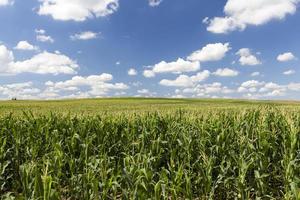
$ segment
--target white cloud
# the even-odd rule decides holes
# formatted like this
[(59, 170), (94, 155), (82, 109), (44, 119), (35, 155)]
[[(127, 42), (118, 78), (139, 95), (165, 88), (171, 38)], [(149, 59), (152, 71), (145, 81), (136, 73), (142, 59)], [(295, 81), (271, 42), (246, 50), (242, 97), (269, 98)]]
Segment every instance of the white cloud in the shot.
[[(110, 74), (104, 73), (100, 75), (93, 75), (85, 77), (81, 76), (76, 76), (72, 77), (72, 79), (65, 81), (56, 82), (56, 83), (49, 81), (45, 83), (47, 86), (51, 86), (56, 89), (61, 90), (65, 90), (66, 88), (73, 87), (83, 86), (90, 85), (97, 85), (97, 83), (104, 83), (112, 80), (113, 78), (114, 77)], [(67, 90), (69, 90), (68, 88)]]
[(296, 58), (293, 54), (294, 53), (288, 52), (286, 53), (285, 53), (278, 55), (277, 60), (281, 62), (285, 62), (293, 60), (297, 59)]
[(265, 82), (260, 82), (256, 80), (248, 80), (250, 81), (243, 82), (241, 85), (241, 87), (248, 88), (252, 88), (261, 86), (265, 84)]
[(209, 20), (207, 30), (214, 33), (221, 34), (228, 33), (232, 31), (238, 30), (243, 31), (247, 26), (252, 25), (257, 26), (265, 24), (272, 20), (280, 20), (284, 19), (289, 14), (295, 14), (299, 0), (252, 0), (251, 2), (238, 0), (228, 0), (224, 8), (225, 17), (216, 17)]
[(300, 83), (291, 83), (287, 85), (287, 88), (292, 91), (300, 91)]
[(281, 86), (275, 83), (271, 82), (267, 83), (266, 83), (264, 87), (264, 88), (271, 89), (279, 89), (283, 86)]
[(41, 90), (37, 88), (33, 87), (33, 83), (31, 82), (25, 82), (23, 83), (18, 83), (10, 84), (0, 85), (0, 99), (9, 99), (13, 98), (22, 99), (32, 99), (41, 92)]
[(42, 42), (46, 42), (53, 43), (54, 41), (54, 39), (50, 36), (46, 35), (46, 31), (43, 29), (35, 29), (35, 33), (37, 34), (36, 39), (38, 41)]
[(77, 98), (87, 98), (94, 97), (113, 96), (126, 95), (125, 91), (129, 88), (126, 84), (122, 83), (112, 83), (113, 75), (104, 73), (99, 75), (91, 75), (86, 77), (80, 76), (75, 76), (69, 80), (56, 82), (48, 81), (43, 85), (39, 85), (37, 88), (32, 82), (18, 83), (8, 84), (4, 85), (0, 85), (0, 99), (8, 99), (16, 97), (18, 99), (54, 99)]
[(216, 61), (220, 60), (224, 58), (226, 54), (231, 48), (228, 42), (223, 44), (221, 43), (216, 43), (214, 44), (209, 44), (204, 47), (200, 50), (193, 52), (187, 59), (191, 61), (198, 61), (203, 62), (212, 61)]
[(50, 53), (46, 51), (43, 52), (38, 54), (29, 59), (28, 60), (15, 62), (13, 66), (8, 72), (14, 74), (27, 72), (41, 74), (52, 74), (56, 75), (59, 74), (76, 74), (76, 71), (78, 67), (79, 67), (77, 63), (68, 57), (64, 55), (55, 53)]
[(153, 77), (157, 74), (162, 73), (171, 73), (178, 74), (186, 72), (194, 72), (200, 70), (200, 62), (212, 61), (216, 61), (220, 60), (225, 57), (227, 52), (231, 49), (229, 43), (216, 43), (214, 44), (209, 44), (197, 51), (196, 51), (189, 56), (188, 55), (187, 60), (180, 58), (179, 57), (177, 61), (171, 62), (161, 61), (161, 62), (153, 66), (149, 66), (150, 69), (145, 70), (144, 72), (144, 76), (148, 78)]
[(98, 38), (98, 37), (100, 33), (98, 33), (90, 31), (84, 31), (86, 32), (82, 32), (71, 36), (69, 37), (73, 40), (89, 40)]
[(251, 73), (252, 78), (253, 77), (262, 75), (260, 73), (260, 72), (255, 72)]
[(245, 98), (256, 99), (266, 99), (282, 97), (285, 95), (286, 95), (286, 91), (281, 89), (275, 89), (273, 90), (264, 91), (260, 90), (259, 92), (249, 92), (242, 96)]
[(11, 5), (15, 2), (12, 0), (0, 0), (0, 6), (4, 6)]
[(183, 93), (185, 97), (185, 95), (190, 94), (194, 97), (211, 98), (216, 96), (217, 95), (221, 95), (219, 94), (226, 95), (231, 94), (235, 92), (235, 90), (231, 89), (226, 86), (223, 86), (221, 83), (217, 82), (213, 82), (215, 83), (207, 84), (198, 84), (195, 86), (187, 88), (185, 88), (182, 90), (176, 90), (176, 94), (179, 95), (183, 95), (180, 93)]
[(15, 48), (15, 49), (20, 50), (38, 50), (38, 47), (33, 45), (26, 41), (20, 41)]
[(150, 93), (148, 89), (143, 89), (136, 91), (140, 94), (149, 94)]
[(170, 80), (164, 79), (160, 81), (160, 85), (171, 87), (190, 87), (194, 85), (194, 83), (192, 82), (190, 77), (186, 75), (181, 75), (174, 80)]
[(54, 42), (54, 40), (51, 36), (43, 35), (37, 35), (36, 37), (37, 41), (43, 42), (47, 42), (52, 43)]
[(162, 2), (164, 0), (147, 0), (149, 1), (149, 5), (152, 7), (154, 7), (159, 6)]
[(175, 80), (170, 80), (164, 79), (160, 81), (160, 85), (171, 87), (191, 87), (195, 85), (196, 83), (201, 82), (205, 80), (210, 76), (210, 72), (207, 70), (200, 72), (193, 76), (182, 75), (178, 76)]
[(146, 78), (150, 78), (155, 77), (155, 73), (151, 70), (144, 70), (143, 74)]
[(192, 62), (184, 60), (185, 59), (178, 58), (178, 60), (173, 62), (169, 62), (161, 61), (160, 63), (156, 64), (153, 66), (149, 66), (150, 69), (145, 70), (144, 72), (144, 76), (148, 78), (153, 77), (156, 75), (154, 74), (165, 73), (170, 73), (179, 74), (185, 72), (191, 72), (198, 71), (200, 68), (200, 63), (196, 61), (197, 62)]
[(132, 76), (136, 76), (138, 74), (136, 70), (134, 68), (130, 68), (128, 71), (128, 75)]
[(147, 89), (139, 89), (141, 90), (137, 90), (137, 95), (134, 96), (136, 97), (154, 97), (158, 94), (156, 92), (152, 92)]
[(2, 45), (0, 45), (0, 73), (3, 72), (8, 71), (10, 66), (11, 65), (12, 65), (14, 61), (14, 56), (12, 51), (8, 50), (6, 46)]
[(241, 65), (249, 65), (251, 66), (258, 65), (262, 64), (260, 60), (255, 56), (252, 54), (250, 49), (246, 48), (243, 48), (239, 50), (236, 54), (240, 56), (240, 57), (239, 61)]
[(100, 75), (93, 75), (85, 77), (81, 76), (75, 76), (71, 79), (66, 81), (55, 82), (47, 82), (44, 84), (48, 87), (47, 90), (49, 92), (53, 92), (58, 93), (64, 91), (73, 91), (80, 90), (81, 87), (89, 87), (88, 91), (86, 92), (86, 96), (104, 96), (108, 94), (109, 92), (114, 91), (119, 91), (126, 90), (129, 88), (126, 84), (122, 83), (110, 83), (111, 80), (112, 82), (113, 76), (109, 74), (104, 73)]
[(177, 99), (181, 99), (188, 98), (186, 96), (178, 94), (174, 95), (172, 95), (171, 98)]
[(42, 15), (50, 15), (53, 19), (58, 20), (66, 21), (70, 20), (77, 21), (84, 21), (90, 18), (99, 17), (104, 17), (112, 14), (117, 11), (119, 5), (118, 0), (62, 0), (40, 0), (41, 4), (37, 14)]
[(192, 62), (184, 60), (180, 58), (177, 61), (168, 63), (164, 61), (161, 62), (153, 66), (153, 72), (156, 73), (176, 73), (191, 72), (196, 71), (200, 69), (200, 63), (198, 62)]
[(77, 63), (68, 57), (62, 54), (56, 53), (50, 53), (46, 51), (38, 54), (27, 60), (21, 61), (15, 61), (13, 53), (3, 45), (0, 45), (0, 73), (5, 74), (33, 73), (42, 74), (55, 74), (53, 75), (62, 74), (75, 74), (77, 69), (79, 67)]
[(296, 73), (295, 70), (289, 70), (282, 73), (285, 75), (291, 75)]
[(218, 69), (212, 74), (214, 75), (224, 77), (231, 77), (238, 76), (239, 74), (239, 72), (235, 70), (227, 68), (221, 69), (222, 68)]
[(284, 85), (280, 85), (276, 83), (270, 82), (267, 83), (262, 81), (261, 82), (256, 80), (251, 80), (243, 83), (241, 85), (238, 89), (238, 92), (244, 94), (243, 97), (248, 98), (255, 99), (264, 98), (275, 97), (284, 96), (289, 89), (288, 86)]
[(42, 35), (46, 34), (46, 31), (43, 29), (35, 29), (35, 33)]

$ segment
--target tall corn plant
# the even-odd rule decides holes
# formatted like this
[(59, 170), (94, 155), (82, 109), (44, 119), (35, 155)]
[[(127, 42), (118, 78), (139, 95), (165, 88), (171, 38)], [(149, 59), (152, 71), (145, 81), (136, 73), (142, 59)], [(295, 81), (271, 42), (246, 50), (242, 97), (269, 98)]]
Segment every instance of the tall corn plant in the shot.
[(104, 114), (97, 116), (76, 116), (52, 114), (38, 116), (28, 113), (18, 117), (8, 116), (0, 118), (0, 178), (1, 188), (0, 193), (1, 199), (136, 199), (299, 199), (300, 151), (299, 135), (300, 129), (300, 113), (269, 107), (262, 107), (258, 109), (248, 109), (234, 110), (230, 109), (189, 111), (182, 110), (166, 111), (151, 113), (123, 113), (118, 115)]

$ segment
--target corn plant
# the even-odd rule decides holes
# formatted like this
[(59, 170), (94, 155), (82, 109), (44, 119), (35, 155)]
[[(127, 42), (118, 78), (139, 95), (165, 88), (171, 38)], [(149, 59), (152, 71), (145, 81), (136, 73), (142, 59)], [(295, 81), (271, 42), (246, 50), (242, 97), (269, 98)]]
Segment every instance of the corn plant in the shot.
[(39, 115), (26, 112), (19, 116), (9, 115), (3, 115), (0, 119), (0, 193), (1, 199), (41, 199), (45, 200), (66, 199), (179, 199), (279, 199), (296, 200), (300, 198), (300, 113), (296, 110), (267, 106), (256, 108), (242, 109), (172, 110), (156, 112), (126, 112), (113, 115), (109, 112), (96, 115), (71, 115), (54, 113)]

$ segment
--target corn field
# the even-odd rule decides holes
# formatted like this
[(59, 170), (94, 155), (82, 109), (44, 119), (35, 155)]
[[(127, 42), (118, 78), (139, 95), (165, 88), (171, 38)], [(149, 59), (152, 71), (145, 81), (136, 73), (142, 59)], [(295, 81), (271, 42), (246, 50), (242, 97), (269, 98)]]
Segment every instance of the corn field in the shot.
[(195, 111), (176, 110), (172, 112), (126, 113), (114, 115), (110, 113), (88, 116), (76, 116), (55, 114), (43, 115), (35, 115), (27, 112), (20, 116), (7, 115), (0, 117), (0, 193), (1, 199), (42, 199), (46, 200), (65, 199), (73, 200), (91, 199), (95, 200), (102, 199), (197, 199), (201, 200), (212, 199), (296, 199), (300, 199), (300, 112), (270, 107), (265, 108), (199, 112)]

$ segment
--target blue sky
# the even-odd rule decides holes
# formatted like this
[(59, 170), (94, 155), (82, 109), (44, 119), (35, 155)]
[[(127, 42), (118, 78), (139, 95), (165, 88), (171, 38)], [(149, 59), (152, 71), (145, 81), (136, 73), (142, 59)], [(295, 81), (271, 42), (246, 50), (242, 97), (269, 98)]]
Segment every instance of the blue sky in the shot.
[(252, 0), (251, 3), (240, 0), (118, 0), (26, 0), (0, 0), (0, 99), (9, 99), (13, 97), (24, 99), (86, 98), (93, 97), (124, 96), (218, 98), (277, 99), (300, 99), (299, 61), (300, 55), (300, 42), (299, 38), (300, 26), (299, 0)]

